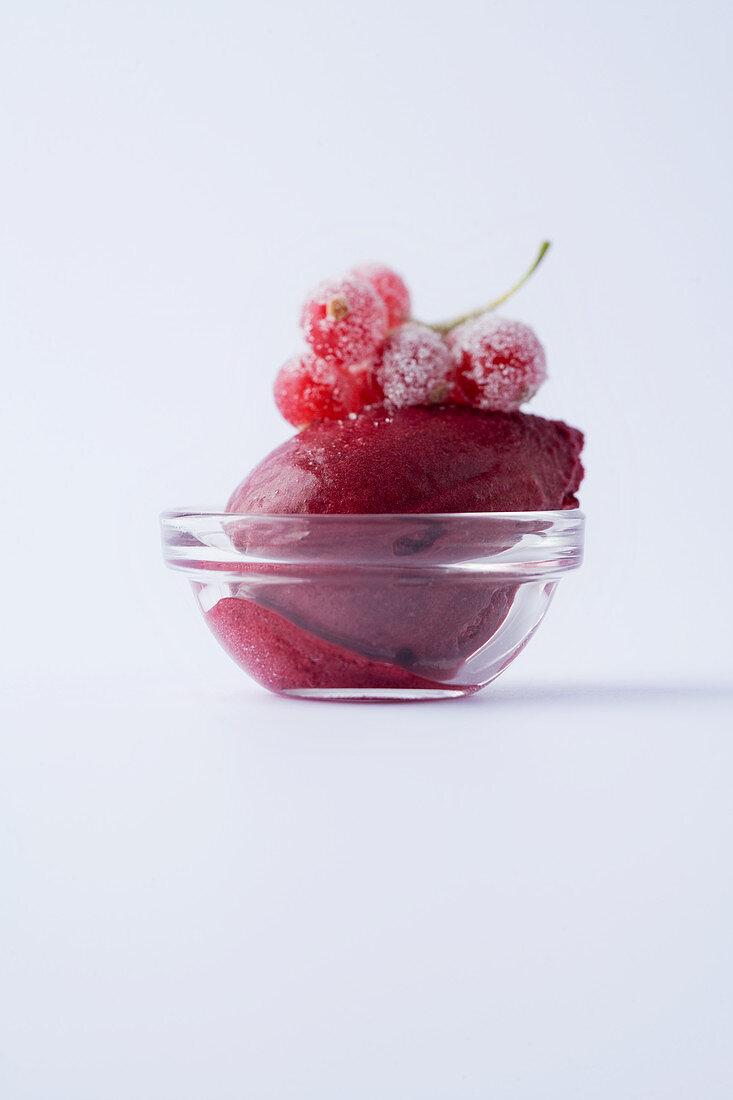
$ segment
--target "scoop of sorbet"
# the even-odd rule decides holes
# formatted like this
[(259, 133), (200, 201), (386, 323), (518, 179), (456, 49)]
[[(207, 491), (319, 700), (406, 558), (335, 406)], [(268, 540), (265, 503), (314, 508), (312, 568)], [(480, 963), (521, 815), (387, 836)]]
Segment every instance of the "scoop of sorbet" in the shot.
[(225, 509), (229, 512), (331, 514), (419, 513), (552, 510), (577, 507), (576, 492), (584, 475), (580, 457), (583, 444), (583, 433), (561, 422), (521, 413), (486, 413), (457, 405), (433, 408), (411, 407), (394, 411), (368, 410), (352, 418), (314, 424), (276, 448), (251, 472), (233, 493)]
[[(235, 659), (261, 682), (276, 691), (422, 691), (449, 690), (458, 678), (464, 693), (478, 687), (464, 685), (470, 661), (499, 631), (512, 638), (511, 616), (520, 616), (515, 604), (519, 587), (510, 576), (439, 576), (424, 568), (418, 589), (410, 568), (410, 556), (431, 548), (445, 562), (461, 557), (461, 547), (453, 544), (453, 522), (437, 519), (427, 541), (405, 538), (394, 545), (394, 569), (362, 570), (335, 580), (316, 563), (299, 566), (297, 578), (267, 576), (218, 601), (206, 614), (212, 630)], [(226, 508), (231, 513), (336, 514), (503, 512), (556, 510), (577, 507), (576, 493), (582, 478), (582, 433), (563, 423), (521, 413), (485, 413), (456, 405), (433, 408), (411, 407), (391, 412), (370, 409), (350, 419), (320, 422), (294, 436), (267, 456), (235, 490)], [(516, 539), (514, 519), (507, 517), (495, 531), (493, 551), (505, 533), (507, 549)], [(234, 527), (231, 539), (250, 538)], [(551, 521), (537, 516), (538, 532)], [(507, 641), (507, 664), (515, 651)]]

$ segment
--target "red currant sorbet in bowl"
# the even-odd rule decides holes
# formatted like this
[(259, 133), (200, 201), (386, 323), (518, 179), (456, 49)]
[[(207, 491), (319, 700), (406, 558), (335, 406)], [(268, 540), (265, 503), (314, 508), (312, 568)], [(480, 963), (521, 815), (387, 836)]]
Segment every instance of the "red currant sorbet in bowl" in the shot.
[(275, 398), (283, 415), (302, 430), (267, 456), (233, 492), (224, 512), (171, 511), (162, 516), (165, 562), (189, 578), (207, 624), (229, 655), (260, 684), (282, 695), (335, 700), (408, 700), (448, 698), (471, 694), (486, 686), (519, 654), (542, 620), (561, 576), (581, 564), (584, 526), (576, 495), (582, 479), (582, 433), (566, 424), (518, 411), (546, 377), (544, 349), (528, 326), (495, 316), (496, 303), (444, 325), (424, 325), (409, 318), (410, 296), (400, 277), (383, 265), (369, 264), (320, 285), (308, 296), (301, 315), (308, 348), (289, 360), (275, 381)]

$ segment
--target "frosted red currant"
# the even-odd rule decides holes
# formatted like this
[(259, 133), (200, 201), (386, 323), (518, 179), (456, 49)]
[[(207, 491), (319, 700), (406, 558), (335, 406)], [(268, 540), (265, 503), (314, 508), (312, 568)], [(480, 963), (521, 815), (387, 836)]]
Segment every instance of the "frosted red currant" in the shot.
[(301, 324), (307, 342), (318, 357), (340, 366), (348, 366), (362, 361), (370, 356), (377, 348), (387, 332), (387, 308), (370, 282), (352, 274), (341, 278), (324, 281), (314, 288), (307, 297), (301, 313)]
[(280, 412), (289, 422), (299, 428), (321, 419), (338, 419), (357, 412), (363, 407), (362, 388), (359, 380), (348, 371), (318, 358), (311, 352), (307, 351), (288, 360), (277, 375), (274, 387), (275, 401)]
[(364, 279), (372, 285), (385, 304), (387, 311), (387, 325), (390, 330), (407, 320), (411, 313), (411, 303), (409, 291), (402, 277), (387, 266), (375, 263), (369, 263), (356, 266), (350, 273)]
[(388, 403), (398, 408), (419, 405), (425, 406), (444, 403), (451, 400), (455, 387), (454, 381), (455, 367), (448, 348), (440, 335), (426, 326), (413, 322), (407, 322), (392, 331), (387, 338), (379, 356), (375, 372), (376, 379)]
[(454, 328), (447, 337), (457, 372), (458, 397), (473, 407), (485, 411), (512, 412), (535, 394), (546, 377), (546, 363), (544, 350), (533, 331), (525, 324), (489, 313)]
[(378, 362), (378, 355), (358, 364), (353, 365), (347, 368), (357, 385), (362, 409), (372, 405), (383, 403), (383, 393), (376, 377), (376, 366)]

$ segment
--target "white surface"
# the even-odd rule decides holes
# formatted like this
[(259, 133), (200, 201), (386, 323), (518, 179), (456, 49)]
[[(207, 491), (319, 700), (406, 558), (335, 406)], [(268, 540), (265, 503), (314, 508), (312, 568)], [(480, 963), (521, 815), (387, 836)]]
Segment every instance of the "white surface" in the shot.
[(5, 876), (13, 885), (5, 941), (6, 1095), (15, 1098), (275, 1098), (285, 1100), (389, 1097), (456, 1098), (729, 1097), (733, 1086), (730, 1055), (733, 901), (731, 877), (731, 692), (700, 688), (497, 686), (483, 699), (400, 707), (299, 703), (224, 685), (128, 684), (71, 682), (52, 692), (54, 720), (37, 692), (18, 690), (11, 715), (17, 734), (4, 763), (3, 813), (10, 818)]
[[(731, 9), (721, 2), (584, 5), (577, 3), (335, 4), (18, 4), (0, 14), (0, 360), (7, 375), (2, 424), (4, 621), (0, 660), (8, 684), (2, 737), (5, 911), (1, 1095), (20, 1100), (169, 1100), (405, 1098), (727, 1097), (733, 1092), (731, 946), (730, 446), (732, 278)], [(587, 431), (587, 564), (562, 584), (545, 623), (520, 660), (485, 697), (431, 707), (347, 708), (279, 701), (249, 686), (208, 637), (182, 581), (162, 571), (155, 516), (166, 505), (222, 505), (236, 481), (288, 432), (270, 401), (272, 374), (296, 346), (298, 301), (310, 283), (363, 259), (390, 261), (409, 278), (418, 316), (443, 319), (511, 284), (546, 235), (555, 243), (544, 267), (506, 312), (532, 323), (547, 349), (551, 380), (529, 408)]]

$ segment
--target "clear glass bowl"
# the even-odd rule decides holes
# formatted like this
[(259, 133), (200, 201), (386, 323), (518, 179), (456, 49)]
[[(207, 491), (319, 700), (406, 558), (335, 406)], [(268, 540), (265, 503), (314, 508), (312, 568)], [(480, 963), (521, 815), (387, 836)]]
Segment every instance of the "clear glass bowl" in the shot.
[(281, 695), (334, 700), (423, 700), (469, 695), (486, 686), (510, 664), (533, 634), (545, 614), (560, 577), (582, 563), (584, 515), (578, 509), (540, 512), (383, 515), (265, 515), (170, 511), (161, 516), (165, 562), (190, 580), (200, 608), (212, 632), (235, 661), (263, 686)]

